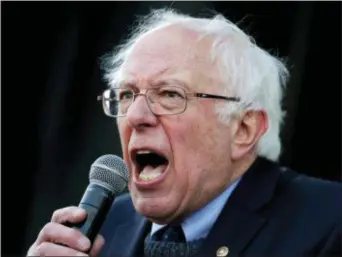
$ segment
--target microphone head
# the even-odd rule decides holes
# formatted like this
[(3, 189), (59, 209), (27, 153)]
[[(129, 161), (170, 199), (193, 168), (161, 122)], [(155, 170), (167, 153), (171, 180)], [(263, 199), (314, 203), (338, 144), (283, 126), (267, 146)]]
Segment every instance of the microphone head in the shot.
[(120, 157), (113, 155), (108, 154), (98, 157), (92, 165), (89, 175), (89, 179), (90, 183), (97, 184), (106, 188), (116, 195), (120, 194), (127, 190), (129, 176), (128, 169), (124, 161)]

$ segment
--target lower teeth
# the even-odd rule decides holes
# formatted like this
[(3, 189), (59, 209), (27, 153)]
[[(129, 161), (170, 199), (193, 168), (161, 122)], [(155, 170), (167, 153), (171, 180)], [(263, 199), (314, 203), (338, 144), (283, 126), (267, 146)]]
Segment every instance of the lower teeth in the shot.
[(149, 181), (154, 179), (160, 175), (161, 174), (148, 174), (150, 175), (146, 174), (141, 174), (140, 173), (139, 178), (144, 181)]

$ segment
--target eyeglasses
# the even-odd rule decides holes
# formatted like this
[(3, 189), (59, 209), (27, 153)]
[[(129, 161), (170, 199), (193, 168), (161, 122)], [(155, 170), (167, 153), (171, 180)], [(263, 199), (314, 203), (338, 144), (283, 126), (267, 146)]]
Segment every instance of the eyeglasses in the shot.
[(237, 102), (241, 100), (236, 97), (230, 97), (201, 93), (187, 93), (182, 87), (168, 86), (164, 86), (157, 88), (148, 88), (144, 94), (140, 93), (136, 93), (133, 89), (125, 88), (111, 88), (104, 91), (101, 95), (97, 97), (97, 101), (102, 101), (102, 106), (105, 114), (110, 117), (122, 117), (126, 115), (129, 108), (137, 97), (137, 96), (142, 95), (146, 97), (148, 106), (152, 113), (158, 116), (165, 115), (171, 115), (183, 113), (186, 109), (188, 100), (192, 98), (205, 98), (220, 99)]

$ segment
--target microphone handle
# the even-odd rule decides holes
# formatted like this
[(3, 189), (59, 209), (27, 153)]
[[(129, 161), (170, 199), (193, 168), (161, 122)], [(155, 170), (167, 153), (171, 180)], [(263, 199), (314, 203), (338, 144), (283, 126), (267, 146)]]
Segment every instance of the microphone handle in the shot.
[(96, 184), (90, 184), (87, 188), (78, 206), (82, 208), (88, 213), (86, 219), (82, 222), (77, 224), (71, 223), (64, 223), (66, 226), (75, 228), (85, 235), (90, 241), (92, 245), (103, 224), (108, 213), (115, 198), (114, 193), (106, 188)]

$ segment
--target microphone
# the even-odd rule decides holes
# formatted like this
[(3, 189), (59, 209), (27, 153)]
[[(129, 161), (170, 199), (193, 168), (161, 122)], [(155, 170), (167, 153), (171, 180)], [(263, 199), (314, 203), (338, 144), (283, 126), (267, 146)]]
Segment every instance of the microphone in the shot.
[(109, 155), (104, 155), (95, 160), (91, 167), (89, 174), (89, 183), (79, 204), (80, 207), (87, 211), (87, 216), (85, 220), (79, 224), (73, 224), (72, 226), (87, 236), (92, 244), (96, 236), (99, 232), (103, 223), (112, 204), (115, 199), (115, 197), (123, 193), (127, 190), (128, 180), (128, 170), (126, 165), (120, 157), (108, 154)]

